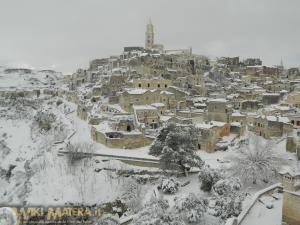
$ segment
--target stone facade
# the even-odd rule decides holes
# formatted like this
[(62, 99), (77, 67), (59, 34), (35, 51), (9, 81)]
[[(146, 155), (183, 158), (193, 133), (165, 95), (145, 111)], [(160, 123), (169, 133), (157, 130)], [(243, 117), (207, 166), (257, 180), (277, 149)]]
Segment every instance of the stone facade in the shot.
[(125, 91), (121, 94), (119, 101), (120, 106), (126, 111), (129, 112), (133, 112), (133, 110), (132, 106), (135, 105), (150, 105), (154, 103), (163, 103), (166, 107), (168, 109), (175, 109), (177, 104), (174, 94), (166, 91), (155, 90), (137, 89), (133, 89)]
[(282, 219), (282, 221), (288, 224), (289, 225), (299, 225), (300, 223), (300, 174), (298, 171), (290, 170), (290, 169), (287, 171), (283, 171), (279, 173), (279, 179), (282, 184), (284, 189), (283, 198)]
[(258, 117), (254, 118), (253, 124), (249, 124), (249, 130), (255, 133), (260, 136), (265, 137), (263, 138), (269, 139), (273, 137), (281, 137), (285, 134), (287, 134), (292, 131), (292, 126), (289, 122), (288, 118), (284, 117), (268, 116), (261, 116), (263, 117)]
[(300, 108), (300, 93), (299, 91), (295, 91), (295, 92), (290, 93), (287, 98), (287, 103), (289, 103), (289, 104), (298, 108)]
[(133, 86), (136, 88), (149, 89), (167, 90), (168, 87), (171, 86), (172, 83), (171, 80), (161, 79), (136, 79), (134, 80), (133, 81)]
[(213, 121), (228, 122), (228, 119), (229, 111), (227, 107), (227, 101), (224, 99), (213, 99), (207, 102), (207, 120), (209, 121)]
[(93, 140), (111, 148), (130, 149), (138, 148), (143, 147), (152, 143), (153, 139), (154, 138), (146, 137), (140, 132), (128, 133), (130, 132), (119, 132), (115, 131), (105, 132), (97, 130), (94, 126), (92, 126), (91, 131), (91, 136)]
[(281, 95), (278, 93), (267, 93), (263, 94), (262, 98), (262, 102), (264, 105), (277, 104), (278, 104), (281, 98)]
[(153, 129), (157, 129), (160, 125), (159, 114), (157, 108), (154, 107), (149, 105), (139, 105), (135, 106), (135, 104), (133, 107), (135, 119), (135, 123), (137, 127), (145, 127)]
[(214, 152), (219, 149), (217, 145), (220, 140), (222, 140), (222, 137), (227, 136), (230, 134), (230, 125), (227, 123), (212, 121), (208, 123), (200, 123), (196, 124), (196, 128), (200, 129), (199, 130), (198, 147), (198, 149), (204, 150), (208, 152)]
[(300, 223), (300, 193), (299, 193), (284, 191), (283, 198), (283, 207), (282, 212), (283, 216), (282, 220), (288, 224), (289, 225), (299, 225)]

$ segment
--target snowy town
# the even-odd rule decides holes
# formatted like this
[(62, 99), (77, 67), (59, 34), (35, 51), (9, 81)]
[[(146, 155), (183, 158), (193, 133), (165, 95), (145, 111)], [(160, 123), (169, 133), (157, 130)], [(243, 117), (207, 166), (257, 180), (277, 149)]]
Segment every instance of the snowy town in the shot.
[(156, 25), (149, 19), (141, 32), (145, 35), (144, 46), (125, 46), (119, 54), (91, 60), (89, 64), (69, 75), (51, 70), (37, 70), (25, 68), (0, 67), (0, 194), (1, 206), (62, 205), (97, 207), (105, 209), (103, 215), (95, 220), (94, 224), (105, 225), (215, 225), (219, 224), (228, 225), (300, 225), (300, 67), (287, 67), (280, 58), (275, 66), (265, 65), (263, 60), (255, 56), (249, 58), (221, 56), (213, 58), (193, 52), (193, 48), (182, 46), (177, 49), (169, 49), (167, 43), (156, 43)]

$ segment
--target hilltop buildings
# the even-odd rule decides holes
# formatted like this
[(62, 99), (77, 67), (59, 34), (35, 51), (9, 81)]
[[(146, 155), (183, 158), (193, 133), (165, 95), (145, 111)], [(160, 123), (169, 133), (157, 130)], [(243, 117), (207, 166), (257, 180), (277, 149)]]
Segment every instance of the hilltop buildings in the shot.
[[(198, 124), (199, 130), (199, 149), (211, 152), (221, 148), (217, 147), (219, 143), (223, 143), (223, 137), (242, 135), (247, 129), (267, 139), (278, 137), (292, 136), (293, 126), (287, 116), (298, 109), (297, 90), (298, 85), (296, 69), (286, 71), (280, 67), (272, 67), (264, 66), (260, 58), (221, 57), (214, 62), (203, 56), (193, 54), (191, 49), (182, 49), (168, 50), (162, 45), (155, 42), (154, 24), (150, 21), (146, 26), (145, 37), (145, 47), (124, 47), (123, 54), (103, 59), (96, 59), (91, 62), (88, 69), (81, 69), (71, 76), (68, 82), (70, 90), (64, 94), (69, 96), (76, 95), (72, 100), (78, 104), (78, 117), (93, 123), (92, 133), (94, 140), (99, 141), (95, 134), (102, 129), (96, 129), (101, 120), (96, 118), (105, 116), (112, 117), (121, 115), (125, 117), (132, 118), (134, 129), (140, 132), (142, 136), (154, 138), (155, 131), (168, 122)], [(113, 135), (120, 140), (118, 146), (126, 148), (127, 144), (122, 145), (123, 135)], [(114, 127), (116, 126), (111, 126), (112, 131), (122, 132)], [(101, 141), (104, 145), (108, 141)], [(198, 123), (208, 124), (203, 126)]]

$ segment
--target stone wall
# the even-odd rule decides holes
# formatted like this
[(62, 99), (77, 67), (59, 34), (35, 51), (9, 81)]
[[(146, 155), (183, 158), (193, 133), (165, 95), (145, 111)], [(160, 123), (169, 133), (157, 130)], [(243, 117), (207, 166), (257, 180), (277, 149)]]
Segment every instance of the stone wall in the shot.
[(153, 138), (147, 137), (142, 134), (133, 134), (119, 133), (121, 137), (113, 138), (109, 138), (106, 134), (96, 130), (93, 126), (91, 132), (92, 139), (95, 141), (105, 145), (111, 148), (130, 149), (138, 148), (143, 147), (147, 145), (149, 145), (153, 142)]
[(134, 80), (133, 81), (133, 85), (135, 88), (152, 89), (166, 90), (171, 84), (171, 80), (161, 79), (136, 79)]
[(283, 221), (288, 223), (290, 225), (299, 225), (300, 223), (300, 194), (286, 191), (284, 191), (283, 198)]

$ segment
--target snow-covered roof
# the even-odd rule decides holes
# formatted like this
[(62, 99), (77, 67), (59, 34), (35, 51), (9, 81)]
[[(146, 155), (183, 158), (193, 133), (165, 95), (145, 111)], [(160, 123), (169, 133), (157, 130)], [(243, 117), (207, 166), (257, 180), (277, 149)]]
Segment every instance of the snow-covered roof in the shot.
[(232, 126), (241, 127), (241, 123), (239, 122), (231, 122), (230, 125)]
[(107, 132), (111, 132), (114, 131), (109, 124), (109, 122), (107, 121), (103, 121), (97, 125), (94, 126), (97, 131)]
[(158, 102), (156, 103), (152, 103), (151, 106), (158, 107), (163, 107), (166, 105), (163, 103)]
[(195, 126), (196, 128), (205, 129), (209, 129), (215, 127), (222, 127), (227, 123), (216, 121), (211, 121), (207, 123), (196, 123)]
[(150, 105), (134, 105), (132, 106), (134, 110), (156, 110), (157, 108)]
[(222, 98), (219, 98), (215, 99), (209, 99), (208, 102), (221, 102), (226, 103), (227, 101), (227, 100)]
[(135, 94), (137, 95), (142, 94), (143, 94), (149, 90), (145, 89), (140, 89), (137, 88), (133, 89), (126, 89), (126, 91), (130, 94), (136, 95)]
[(161, 91), (160, 94), (173, 95), (174, 93), (167, 91)]
[(298, 176), (300, 176), (300, 172), (299, 168), (292, 168), (289, 166), (282, 166), (281, 171), (280, 169), (279, 174), (283, 175), (288, 174), (293, 177)]
[(232, 113), (232, 116), (241, 117), (246, 116), (242, 114), (241, 115), (240, 111), (236, 111)]
[(266, 96), (280, 96), (280, 94), (278, 93), (264, 93), (261, 95)]
[(287, 117), (283, 117), (277, 116), (278, 117), (274, 116), (268, 116), (265, 118), (269, 121), (278, 121), (284, 123), (289, 123), (289, 119)]

